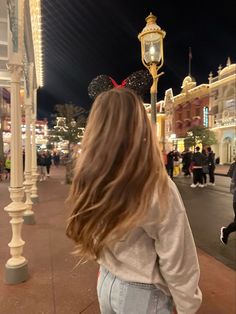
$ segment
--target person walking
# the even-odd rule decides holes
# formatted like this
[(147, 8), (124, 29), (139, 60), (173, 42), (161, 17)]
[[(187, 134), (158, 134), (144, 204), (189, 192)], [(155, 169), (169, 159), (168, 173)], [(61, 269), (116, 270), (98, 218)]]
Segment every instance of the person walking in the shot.
[(5, 165), (6, 175), (5, 179), (10, 179), (11, 169), (11, 156), (12, 155), (8, 154), (5, 161)]
[(46, 156), (45, 152), (41, 151), (43, 152), (39, 152), (37, 156), (37, 164), (39, 168), (39, 180), (40, 182), (46, 180)]
[(94, 101), (82, 142), (82, 149), (79, 155), (69, 195), (67, 201), (72, 210), (68, 220), (66, 233), (68, 237), (75, 241), (76, 253), (82, 260), (95, 260), (101, 265), (97, 285), (97, 291), (101, 314), (156, 314), (172, 314), (174, 304), (178, 314), (191, 314), (196, 313), (201, 304), (201, 292), (198, 285), (200, 273), (195, 245), (182, 199), (174, 182), (169, 179), (163, 163), (162, 153), (159, 149), (155, 131), (149, 120), (141, 99), (132, 91), (126, 88), (114, 88), (99, 95)]
[(52, 163), (52, 157), (50, 152), (48, 150), (45, 154), (45, 162), (47, 177), (51, 176), (50, 175), (50, 170)]
[(167, 155), (167, 164), (166, 166), (167, 172), (170, 178), (173, 179), (174, 165), (174, 150), (170, 151)]
[(174, 169), (173, 170), (173, 176), (175, 177), (179, 175), (180, 175), (181, 171), (180, 168), (181, 162), (182, 160), (178, 151), (176, 149), (174, 152), (173, 165)]
[(60, 163), (60, 157), (59, 152), (55, 152), (54, 151), (53, 155), (52, 159), (53, 157), (53, 162), (56, 167), (58, 168), (58, 167)]
[(202, 168), (202, 172), (203, 182), (204, 186), (207, 186), (207, 174), (209, 174), (209, 169), (208, 160), (207, 153), (205, 149), (202, 149), (202, 153), (204, 157), (204, 160)]
[(184, 173), (184, 177), (191, 176), (190, 170), (189, 170), (191, 162), (192, 156), (192, 152), (188, 149), (190, 148), (186, 148), (184, 152), (182, 154), (182, 160), (183, 166), (182, 170)]
[(230, 223), (227, 227), (221, 227), (220, 234), (220, 239), (223, 244), (227, 245), (229, 236), (231, 233), (236, 231), (236, 161), (233, 161), (235, 162), (231, 164), (228, 174), (231, 178), (230, 191), (233, 195), (233, 203), (234, 217), (234, 221)]
[(203, 186), (204, 188), (203, 179), (203, 167), (205, 159), (204, 155), (200, 152), (200, 148), (198, 145), (195, 149), (195, 153), (193, 155), (192, 160), (193, 166), (192, 164), (193, 178), (193, 182), (191, 185), (192, 188), (196, 188), (198, 186), (202, 188)]
[(1, 159), (0, 157), (0, 182), (3, 181), (4, 171), (5, 166), (4, 165), (4, 159)]
[(208, 154), (207, 158), (208, 162), (209, 180), (209, 185), (210, 185), (214, 186), (215, 184), (215, 174), (214, 176), (215, 168), (215, 154), (212, 150), (211, 147), (208, 147), (207, 150), (207, 156)]

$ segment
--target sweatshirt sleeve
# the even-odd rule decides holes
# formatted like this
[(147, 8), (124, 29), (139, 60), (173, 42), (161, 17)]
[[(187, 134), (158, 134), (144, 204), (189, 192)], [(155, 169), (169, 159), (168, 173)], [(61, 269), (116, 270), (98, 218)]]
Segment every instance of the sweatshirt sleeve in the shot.
[(199, 281), (200, 273), (196, 249), (192, 234), (182, 199), (175, 184), (171, 181), (170, 186), (170, 197), (169, 208), (163, 221), (156, 227), (157, 233), (155, 239), (155, 246), (157, 254), (159, 258), (159, 263), (160, 271), (166, 282), (173, 298), (178, 314), (192, 314), (196, 313), (201, 304), (202, 299), (202, 295), (198, 285)]

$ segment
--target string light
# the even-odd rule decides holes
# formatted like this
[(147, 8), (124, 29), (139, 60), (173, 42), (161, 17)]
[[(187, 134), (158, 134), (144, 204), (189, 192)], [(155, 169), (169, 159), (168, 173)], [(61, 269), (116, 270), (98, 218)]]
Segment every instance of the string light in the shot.
[(42, 87), (43, 85), (43, 63), (42, 42), (42, 29), (41, 4), (41, 0), (30, 0), (30, 11), (32, 30), (33, 42), (34, 52), (35, 62), (36, 74), (37, 82), (38, 86)]

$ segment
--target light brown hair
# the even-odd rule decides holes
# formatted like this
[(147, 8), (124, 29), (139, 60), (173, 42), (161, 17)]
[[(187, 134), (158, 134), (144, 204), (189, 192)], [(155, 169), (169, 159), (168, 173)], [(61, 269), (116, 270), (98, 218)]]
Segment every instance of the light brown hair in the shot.
[(134, 227), (138, 226), (145, 217), (151, 205), (155, 190), (157, 190), (161, 206), (166, 203), (166, 193), (168, 185), (167, 175), (162, 161), (162, 157), (158, 147), (157, 140), (141, 100), (135, 93), (126, 88), (115, 88), (99, 95), (93, 104), (82, 143), (82, 150), (78, 159), (72, 184), (68, 199), (72, 211), (65, 234), (76, 242), (76, 254), (86, 259), (98, 259), (104, 247), (112, 241), (118, 240)]

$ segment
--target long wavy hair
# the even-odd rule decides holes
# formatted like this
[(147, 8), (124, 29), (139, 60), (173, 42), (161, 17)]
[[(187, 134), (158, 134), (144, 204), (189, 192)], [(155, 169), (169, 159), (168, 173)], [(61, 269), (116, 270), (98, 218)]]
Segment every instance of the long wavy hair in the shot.
[(151, 205), (155, 190), (157, 190), (161, 209), (166, 202), (166, 192), (168, 187), (167, 176), (162, 160), (162, 156), (157, 143), (157, 139), (140, 98), (133, 92), (126, 88), (114, 88), (99, 95), (94, 102), (88, 121), (83, 140), (81, 153), (78, 159), (70, 192), (67, 200), (72, 210), (68, 223), (66, 232), (67, 236), (75, 241), (76, 245), (75, 253), (86, 260), (99, 258), (104, 248), (113, 241), (119, 240), (133, 228), (139, 225), (145, 217)]

